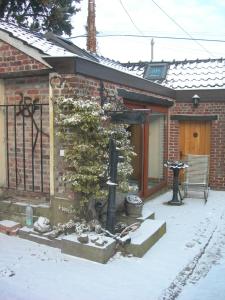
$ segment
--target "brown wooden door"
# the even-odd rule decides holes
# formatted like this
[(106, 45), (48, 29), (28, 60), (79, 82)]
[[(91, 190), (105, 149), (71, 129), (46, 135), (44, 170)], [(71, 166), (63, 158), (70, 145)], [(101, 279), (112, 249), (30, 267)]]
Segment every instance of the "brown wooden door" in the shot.
[(211, 123), (206, 121), (182, 121), (184, 122), (180, 122), (180, 158), (183, 159), (188, 154), (206, 155), (210, 155), (210, 151), (211, 129)]

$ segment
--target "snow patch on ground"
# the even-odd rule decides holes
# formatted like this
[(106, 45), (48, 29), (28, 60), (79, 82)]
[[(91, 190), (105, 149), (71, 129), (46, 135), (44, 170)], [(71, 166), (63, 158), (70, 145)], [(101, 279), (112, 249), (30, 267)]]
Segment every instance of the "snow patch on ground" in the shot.
[[(208, 202), (204, 205), (204, 199), (193, 198), (185, 199), (183, 206), (171, 206), (164, 204), (172, 198), (172, 193), (168, 192), (146, 203), (143, 207), (144, 211), (154, 211), (157, 219), (165, 220), (167, 224), (167, 233), (147, 252), (143, 258), (128, 257), (118, 253), (105, 265), (100, 264), (60, 253), (59, 249), (52, 248), (15, 237), (0, 234), (0, 299), (9, 300), (45, 300), (58, 299), (63, 300), (74, 299), (85, 300), (89, 299), (96, 300), (137, 300), (144, 300), (173, 299), (169, 291), (178, 289), (177, 295), (183, 296), (182, 291), (187, 289), (188, 294), (194, 281), (198, 285), (209, 270), (222, 260), (225, 237), (223, 233), (224, 227), (225, 192), (210, 191)], [(200, 299), (190, 297), (182, 300)], [(210, 298), (220, 300), (216, 298)]]

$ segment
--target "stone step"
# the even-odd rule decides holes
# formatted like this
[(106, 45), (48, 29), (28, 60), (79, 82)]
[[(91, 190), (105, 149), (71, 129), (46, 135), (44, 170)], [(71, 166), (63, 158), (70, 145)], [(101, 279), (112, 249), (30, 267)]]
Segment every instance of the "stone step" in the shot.
[(143, 222), (142, 222), (140, 227), (135, 231), (130, 233), (131, 240), (131, 244), (125, 245), (125, 250), (129, 253), (135, 255), (133, 256), (142, 257), (166, 232), (166, 223), (165, 221), (157, 220), (152, 220), (148, 219)]

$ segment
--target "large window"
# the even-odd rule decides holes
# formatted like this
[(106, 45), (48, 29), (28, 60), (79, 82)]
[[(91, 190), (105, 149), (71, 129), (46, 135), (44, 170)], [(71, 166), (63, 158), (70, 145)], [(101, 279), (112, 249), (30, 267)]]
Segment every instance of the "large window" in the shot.
[(130, 184), (137, 188), (137, 192), (143, 197), (146, 197), (152, 194), (161, 188), (166, 184), (166, 170), (164, 167), (164, 161), (167, 160), (167, 132), (168, 128), (167, 123), (167, 113), (169, 109), (157, 106), (149, 106), (145, 105), (141, 106), (137, 106), (132, 105), (131, 108), (144, 108), (151, 109), (151, 111), (148, 123), (130, 125), (129, 130), (131, 133), (131, 142), (137, 155), (133, 160), (132, 163), (134, 171), (130, 179)]

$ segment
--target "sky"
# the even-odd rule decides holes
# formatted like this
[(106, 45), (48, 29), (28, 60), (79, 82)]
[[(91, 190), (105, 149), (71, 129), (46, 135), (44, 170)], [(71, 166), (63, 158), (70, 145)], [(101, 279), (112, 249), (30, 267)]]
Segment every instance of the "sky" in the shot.
[[(194, 38), (213, 39), (225, 40), (225, 0), (152, 0), (96, 0), (96, 27), (99, 35), (141, 35)], [(153, 61), (159, 61), (163, 60), (168, 61), (174, 60), (216, 58), (225, 57), (225, 43), (217, 42), (211, 42), (178, 40), (154, 38)], [(97, 37), (97, 53), (106, 57), (123, 62), (151, 61), (151, 37)], [(85, 27), (87, 19), (87, 14), (88, 0), (82, 0), (80, 5), (81, 11), (72, 18), (72, 24), (74, 28), (72, 32), (72, 37), (80, 36), (85, 34)], [(82, 48), (86, 48), (86, 37), (72, 38), (74, 43)]]

